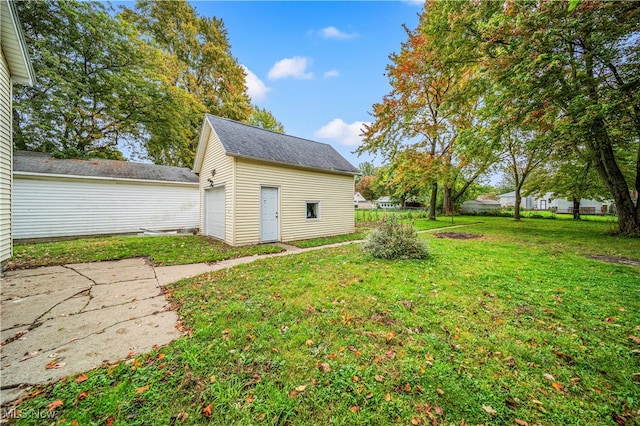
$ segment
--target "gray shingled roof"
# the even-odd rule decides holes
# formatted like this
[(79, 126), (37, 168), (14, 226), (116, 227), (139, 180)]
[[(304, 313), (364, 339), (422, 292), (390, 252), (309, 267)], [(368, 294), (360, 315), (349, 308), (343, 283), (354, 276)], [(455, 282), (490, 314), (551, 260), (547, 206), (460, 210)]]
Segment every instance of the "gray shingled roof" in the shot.
[(198, 176), (188, 168), (184, 168), (132, 162), (100, 159), (81, 160), (77, 159), (57, 159), (45, 153), (22, 151), (15, 151), (13, 158), (14, 172), (23, 172), (94, 177), (165, 181), (195, 183), (199, 181)]
[(322, 170), (327, 170), (352, 174), (359, 173), (358, 169), (353, 166), (330, 145), (275, 132), (270, 131), (238, 122), (208, 114), (207, 118), (218, 136), (225, 150), (228, 155), (271, 162), (275, 163)]

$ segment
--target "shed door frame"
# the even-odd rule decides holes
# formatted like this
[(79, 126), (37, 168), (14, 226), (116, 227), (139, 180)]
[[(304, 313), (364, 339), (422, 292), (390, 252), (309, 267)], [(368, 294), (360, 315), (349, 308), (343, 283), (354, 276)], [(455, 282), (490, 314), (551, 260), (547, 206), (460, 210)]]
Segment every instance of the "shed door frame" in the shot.
[[(204, 215), (204, 234), (210, 236), (223, 240), (225, 240), (226, 218), (226, 214), (225, 185), (210, 188), (206, 188), (204, 192), (204, 204), (205, 208)], [(215, 203), (215, 196), (221, 197), (221, 206), (209, 203)], [(215, 210), (211, 208), (216, 207)]]
[(276, 186), (261, 186), (260, 191), (260, 242), (276, 242), (280, 241), (280, 188)]

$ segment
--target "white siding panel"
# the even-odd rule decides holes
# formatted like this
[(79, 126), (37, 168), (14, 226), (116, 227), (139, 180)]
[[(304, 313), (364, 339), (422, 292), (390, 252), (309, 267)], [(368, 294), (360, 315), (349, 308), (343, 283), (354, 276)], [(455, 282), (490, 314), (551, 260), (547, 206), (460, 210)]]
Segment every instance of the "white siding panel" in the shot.
[[(234, 226), (233, 222), (234, 210), (234, 180), (233, 176), (234, 164), (234, 158), (227, 156), (215, 132), (211, 131), (203, 161), (200, 173), (200, 197), (201, 206), (205, 205), (204, 194), (205, 189), (211, 186), (211, 182), (207, 179), (212, 179), (215, 186), (225, 186), (225, 241), (229, 244), (233, 245)], [(203, 230), (206, 222), (204, 217), (205, 209), (201, 207), (200, 212), (200, 229)], [(215, 176), (210, 175), (212, 170), (215, 170)]]
[(1, 48), (0, 51), (0, 263), (12, 256), (12, 220), (11, 207), (12, 185), (12, 131), (11, 127), (12, 119), (12, 89), (8, 66)]
[(126, 233), (140, 232), (142, 228), (154, 230), (170, 230), (182, 228), (198, 228), (199, 197), (197, 186), (162, 184), (150, 184), (130, 182), (81, 179), (38, 178), (15, 175), (14, 180), (13, 219), (13, 230), (15, 239)]
[[(260, 186), (272, 186), (280, 188), (280, 220), (281, 240), (285, 242), (318, 237), (351, 233), (355, 231), (353, 208), (353, 200), (354, 180), (353, 176), (318, 172), (280, 166), (237, 158), (236, 164), (236, 230), (235, 245), (259, 243), (260, 237)], [(318, 201), (320, 205), (320, 218), (316, 220), (306, 220), (306, 201)]]

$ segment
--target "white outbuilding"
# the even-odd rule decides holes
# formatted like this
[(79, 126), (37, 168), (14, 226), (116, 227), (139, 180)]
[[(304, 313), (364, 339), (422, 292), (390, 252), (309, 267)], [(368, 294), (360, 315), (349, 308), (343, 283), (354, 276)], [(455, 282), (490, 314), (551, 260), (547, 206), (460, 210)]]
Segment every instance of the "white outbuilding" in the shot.
[(501, 203), (499, 201), (491, 200), (467, 200), (462, 203), (461, 208), (462, 214), (484, 214), (499, 211), (501, 207)]
[(198, 228), (199, 214), (198, 178), (190, 169), (134, 162), (97, 159), (86, 160), (53, 158), (48, 154), (35, 152), (17, 151), (14, 155), (13, 231), (15, 240), (138, 233), (148, 231), (194, 230)]
[(201, 205), (200, 228), (202, 233), (220, 239), (233, 246), (272, 242), (283, 242), (351, 233), (355, 230), (353, 195), (354, 191), (354, 176), (360, 172), (345, 159), (330, 145), (267, 130), (212, 115), (205, 115), (195, 159), (194, 171), (199, 174)]

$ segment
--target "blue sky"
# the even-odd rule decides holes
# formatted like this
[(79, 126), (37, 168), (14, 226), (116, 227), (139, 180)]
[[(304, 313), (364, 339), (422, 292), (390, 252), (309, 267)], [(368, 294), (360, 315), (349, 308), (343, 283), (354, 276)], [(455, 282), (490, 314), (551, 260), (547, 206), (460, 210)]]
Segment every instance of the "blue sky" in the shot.
[(285, 126), (285, 133), (321, 142), (329, 143), (356, 167), (363, 161), (377, 160), (368, 156), (357, 156), (351, 153), (359, 143), (362, 123), (372, 119), (369, 113), (374, 103), (379, 102), (390, 89), (385, 71), (391, 53), (400, 51), (401, 43), (408, 39), (402, 24), (413, 30), (416, 26), (423, 1), (357, 1), (353, 2), (333, 1), (285, 1), (281, 2), (253, 1), (190, 1), (200, 15), (221, 18), (227, 31), (232, 53), (240, 64), (246, 68), (248, 75), (247, 85), (254, 104), (267, 109)]

